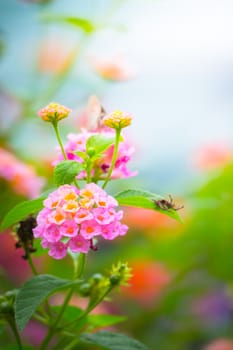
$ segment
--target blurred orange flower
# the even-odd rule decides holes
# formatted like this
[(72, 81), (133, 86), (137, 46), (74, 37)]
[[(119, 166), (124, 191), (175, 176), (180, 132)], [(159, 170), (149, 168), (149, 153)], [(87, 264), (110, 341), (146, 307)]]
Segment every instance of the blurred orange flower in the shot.
[(64, 44), (64, 41), (53, 39), (48, 39), (42, 43), (41, 48), (39, 52), (38, 59), (38, 67), (40, 71), (47, 73), (59, 73), (63, 71), (68, 67), (69, 67), (75, 56), (77, 50), (73, 48), (68, 43)]
[(220, 143), (216, 143), (214, 144), (210, 144), (205, 146), (200, 149), (194, 157), (194, 166), (202, 170), (209, 170), (224, 166), (225, 165), (233, 159), (233, 153), (231, 149), (226, 144)]
[(173, 227), (178, 224), (174, 221), (174, 220), (163, 214), (159, 212), (148, 209), (146, 209), (129, 207), (124, 209), (124, 223), (126, 224), (133, 229), (150, 231), (156, 228), (168, 228)]
[(123, 61), (119, 57), (113, 57), (115, 58), (101, 59), (94, 58), (90, 59), (90, 63), (92, 67), (97, 74), (104, 79), (108, 80), (117, 81), (125, 81), (131, 79), (132, 79), (133, 76), (129, 69)]
[(129, 281), (130, 286), (124, 289), (125, 295), (139, 302), (144, 306), (149, 306), (158, 296), (162, 291), (171, 281), (171, 274), (166, 267), (161, 264), (157, 262), (149, 261), (143, 261), (139, 261), (129, 262), (129, 265), (132, 269), (132, 276)]

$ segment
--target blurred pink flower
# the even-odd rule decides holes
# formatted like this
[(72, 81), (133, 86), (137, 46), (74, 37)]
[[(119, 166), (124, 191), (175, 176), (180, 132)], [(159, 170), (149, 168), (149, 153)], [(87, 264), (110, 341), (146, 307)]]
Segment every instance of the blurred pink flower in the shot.
[(23, 331), (22, 334), (22, 338), (24, 339), (31, 345), (35, 348), (39, 348), (40, 345), (43, 340), (44, 336), (45, 337), (47, 330), (45, 326), (34, 320), (30, 320), (26, 327)]
[(18, 248), (16, 251), (15, 244), (15, 239), (9, 230), (4, 231), (6, 232), (1, 233), (0, 238), (0, 244), (1, 248), (0, 261), (1, 271), (5, 271), (5, 275), (11, 280), (18, 284), (22, 283), (30, 274), (30, 268), (28, 262), (22, 258), (22, 252)]
[[(15, 235), (9, 230), (0, 233), (0, 242), (1, 252), (0, 256), (1, 276), (2, 280), (5, 277), (16, 284), (16, 286), (22, 285), (23, 282), (32, 275), (31, 269), (29, 265), (27, 260), (22, 259), (22, 249), (16, 249), (16, 242)], [(35, 264), (41, 271), (44, 267), (46, 262), (45, 263), (44, 257), (37, 257), (33, 259)]]
[(45, 182), (44, 178), (37, 176), (37, 175), (33, 167), (22, 162), (16, 158), (13, 154), (6, 150), (0, 147), (0, 177), (7, 181), (15, 192), (20, 195), (30, 198), (37, 197), (40, 193), (43, 186)]
[(222, 338), (221, 338), (214, 341), (210, 344), (206, 346), (203, 350), (233, 350), (233, 340)]
[[(0, 90), (0, 103), (1, 107), (0, 112), (0, 131), (1, 135), (15, 125), (13, 124), (16, 123), (20, 118), (22, 111), (22, 106), (20, 102), (16, 97), (1, 89)], [(7, 114), (7, 119), (6, 117)]]

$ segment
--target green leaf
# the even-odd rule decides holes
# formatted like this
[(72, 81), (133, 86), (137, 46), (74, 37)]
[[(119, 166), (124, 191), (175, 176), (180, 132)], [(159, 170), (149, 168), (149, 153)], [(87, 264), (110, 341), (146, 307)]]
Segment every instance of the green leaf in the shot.
[(74, 281), (58, 278), (54, 276), (50, 275), (40, 275), (34, 277), (26, 282), (23, 286), (19, 291), (16, 297), (15, 304), (15, 315), (16, 323), (19, 329), (19, 330), (23, 330), (37, 308), (44, 299), (49, 295), (61, 289), (70, 287), (81, 282), (78, 280)]
[(84, 160), (88, 159), (87, 158), (87, 156), (86, 152), (77, 151), (73, 151), (74, 155), (75, 154)]
[(18, 204), (9, 211), (4, 218), (1, 225), (0, 230), (2, 231), (11, 226), (26, 218), (28, 215), (37, 213), (39, 211), (43, 208), (43, 202), (46, 197), (41, 197), (36, 199), (22, 202)]
[(100, 346), (105, 349), (108, 350), (123, 350), (121, 349), (128, 350), (148, 350), (148, 348), (140, 342), (126, 335), (120, 333), (116, 333), (105, 331), (102, 331), (91, 334), (85, 333), (81, 335), (80, 340), (85, 343)]
[[(71, 322), (78, 318), (83, 312), (83, 310), (82, 309), (75, 306), (68, 305), (65, 310), (64, 314), (63, 315), (63, 322), (66, 323)], [(55, 305), (56, 306), (52, 306), (52, 309), (57, 313), (59, 313), (62, 307), (63, 306), (59, 306)]]
[(68, 184), (72, 183), (75, 178), (80, 172), (84, 170), (83, 165), (77, 162), (78, 161), (69, 160), (65, 160), (63, 161), (62, 161), (55, 167), (54, 172), (54, 180), (57, 186)]
[(46, 14), (48, 15), (43, 15), (42, 19), (45, 21), (50, 22), (55, 22), (68, 24), (76, 27), (82, 30), (86, 33), (92, 33), (95, 29), (95, 27), (93, 23), (89, 20), (85, 18), (80, 17), (66, 16), (61, 15), (57, 14)]
[(156, 203), (156, 201), (163, 200), (165, 200), (165, 198), (159, 195), (151, 193), (146, 191), (136, 190), (126, 190), (115, 195), (116, 200), (118, 201), (119, 205), (124, 206), (129, 206), (141, 208), (150, 209), (160, 212), (178, 221), (182, 222), (182, 220), (176, 210), (171, 208), (169, 209), (161, 209)]
[(127, 317), (123, 316), (106, 314), (94, 314), (92, 315), (88, 315), (88, 322), (92, 327), (93, 328), (103, 327), (107, 327), (123, 322), (127, 320)]
[(89, 153), (90, 153), (91, 150), (93, 153), (93, 155), (100, 154), (106, 150), (113, 144), (115, 143), (115, 137), (107, 137), (103, 135), (99, 134), (98, 135), (94, 135), (89, 138), (86, 143), (86, 152)]
[[(64, 324), (72, 322), (76, 320), (82, 315), (83, 311), (82, 309), (75, 306), (68, 305), (66, 308), (62, 318), (62, 322), (60, 326), (61, 330), (62, 329)], [(82, 328), (87, 322), (87, 316), (81, 318), (77, 323), (75, 327), (75, 331), (76, 331)], [(53, 306), (52, 309), (58, 314), (60, 311), (62, 307), (63, 306)]]

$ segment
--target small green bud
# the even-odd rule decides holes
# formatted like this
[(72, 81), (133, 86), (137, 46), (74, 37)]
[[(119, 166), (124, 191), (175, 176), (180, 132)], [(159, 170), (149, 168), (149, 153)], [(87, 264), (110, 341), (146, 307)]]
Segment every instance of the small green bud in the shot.
[(13, 309), (13, 306), (7, 301), (3, 301), (2, 303), (1, 301), (0, 308), (0, 313), (7, 314), (12, 313)]
[(85, 283), (81, 285), (79, 289), (79, 291), (82, 296), (89, 296), (91, 292), (91, 284), (89, 283)]
[(8, 290), (5, 294), (5, 296), (8, 300), (11, 299), (13, 301), (15, 298), (16, 294), (16, 290), (10, 290), (9, 292)]
[[(131, 268), (129, 268), (127, 263), (118, 262), (117, 264), (112, 266), (112, 268), (110, 272), (110, 280), (112, 285), (116, 285), (117, 284), (122, 286), (127, 285), (127, 282), (132, 275), (131, 274)], [(113, 281), (112, 283), (111, 279), (112, 277)], [(115, 282), (116, 280), (117, 278), (117, 282)]]
[(96, 283), (100, 282), (103, 278), (103, 275), (100, 273), (96, 273), (92, 276), (92, 280)]
[(6, 301), (6, 300), (5, 296), (1, 295), (0, 296), (0, 304), (5, 301)]
[(89, 156), (90, 157), (94, 156), (96, 152), (94, 147), (90, 147), (87, 149), (87, 153)]
[(121, 263), (119, 270), (120, 272), (124, 272), (126, 268), (128, 268), (127, 264), (123, 263)]
[(121, 279), (119, 275), (115, 274), (112, 274), (109, 278), (111, 285), (112, 285), (114, 286), (119, 284), (120, 283), (120, 279)]

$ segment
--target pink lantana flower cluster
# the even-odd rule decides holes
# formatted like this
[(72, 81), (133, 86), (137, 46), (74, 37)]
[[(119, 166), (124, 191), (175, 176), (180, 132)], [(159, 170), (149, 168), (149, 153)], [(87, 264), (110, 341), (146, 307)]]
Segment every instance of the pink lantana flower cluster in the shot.
[[(78, 134), (69, 133), (67, 137), (68, 141), (64, 147), (68, 160), (75, 160), (80, 163), (83, 163), (83, 159), (75, 153), (77, 151), (86, 152), (86, 143), (89, 138), (93, 135), (100, 134), (107, 137), (112, 138), (115, 136), (115, 131), (110, 129), (108, 130), (101, 130), (101, 132), (92, 132), (82, 129), (82, 132)], [(117, 158), (114, 168), (112, 172), (111, 179), (128, 178), (137, 175), (137, 171), (131, 171), (127, 166), (127, 164), (130, 160), (134, 152), (134, 148), (130, 143), (123, 139), (120, 143), (119, 146)], [(112, 144), (103, 154), (103, 157), (99, 159), (95, 163), (92, 176), (98, 175), (98, 177), (104, 179), (106, 175), (111, 164), (114, 147)], [(61, 152), (58, 157), (58, 160), (53, 163), (55, 165), (60, 162), (58, 161), (65, 160)], [(78, 175), (79, 180), (80, 179), (86, 178), (86, 172), (84, 171)]]
[(123, 216), (123, 212), (114, 210), (118, 204), (115, 199), (94, 183), (86, 184), (84, 189), (79, 190), (75, 186), (69, 185), (60, 186), (56, 191), (52, 192), (44, 202), (44, 207), (39, 213), (37, 217), (37, 227), (33, 229), (34, 237), (42, 239), (41, 244), (43, 248), (49, 248), (49, 255), (56, 259), (61, 259), (65, 257), (69, 248), (72, 253), (82, 252), (83, 253), (88, 253), (89, 249), (95, 249), (93, 242), (94, 238), (100, 236), (107, 240), (112, 240), (119, 236), (125, 235), (127, 231), (128, 227), (120, 222)]

